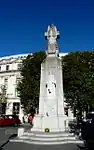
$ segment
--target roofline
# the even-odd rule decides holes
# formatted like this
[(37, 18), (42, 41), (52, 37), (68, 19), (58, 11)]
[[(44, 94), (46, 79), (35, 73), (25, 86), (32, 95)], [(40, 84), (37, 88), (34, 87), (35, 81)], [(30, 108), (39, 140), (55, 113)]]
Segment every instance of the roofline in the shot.
[(23, 57), (25, 56), (32, 55), (32, 53), (27, 53), (25, 54), (20, 54), (14, 55), (4, 56), (0, 57), (0, 60), (3, 59), (16, 58), (24, 56)]
[[(26, 53), (24, 54), (11, 55), (7, 56), (2, 57), (4, 56), (0, 57), (0, 60), (5, 59), (16, 58), (21, 57), (25, 57), (29, 55), (32, 55), (34, 53)], [(68, 54), (69, 53), (59, 53), (60, 56), (64, 56)]]

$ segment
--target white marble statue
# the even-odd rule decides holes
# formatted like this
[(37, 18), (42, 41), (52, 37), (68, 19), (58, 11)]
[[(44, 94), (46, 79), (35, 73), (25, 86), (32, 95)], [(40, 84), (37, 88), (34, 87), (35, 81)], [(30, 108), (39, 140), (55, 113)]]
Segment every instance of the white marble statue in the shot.
[(59, 31), (57, 31), (57, 28), (53, 25), (49, 25), (48, 28), (47, 32), (45, 32), (45, 36), (48, 41), (47, 51), (46, 54), (57, 54), (56, 48), (57, 46), (57, 42), (56, 41), (59, 37)]

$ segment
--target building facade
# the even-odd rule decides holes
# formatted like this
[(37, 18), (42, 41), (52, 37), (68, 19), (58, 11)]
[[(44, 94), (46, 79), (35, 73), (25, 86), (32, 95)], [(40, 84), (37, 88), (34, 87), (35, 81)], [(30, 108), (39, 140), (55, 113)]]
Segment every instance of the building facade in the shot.
[(1, 114), (8, 114), (6, 115), (16, 114), (14, 113), (18, 114), (20, 119), (22, 120), (23, 114), (23, 110), (21, 109), (21, 105), (19, 97), (17, 95), (17, 84), (19, 81), (21, 77), (20, 75), (20, 71), (22, 63), (22, 59), (26, 59), (24, 58), (28, 55), (25, 54), (23, 55), (17, 55), (5, 57), (1, 57), (0, 60), (0, 89), (1, 91), (2, 87), (5, 87), (6, 93), (5, 92), (6, 96), (6, 102), (8, 103), (4, 103), (0, 102), (1, 103), (1, 107), (0, 110)]
[[(22, 121), (23, 115), (24, 115), (22, 106), (21, 105), (20, 100), (17, 94), (17, 84), (21, 78), (20, 71), (22, 63), (22, 60), (26, 58), (29, 54), (24, 54), (20, 55), (15, 55), (11, 56), (3, 57), (0, 58), (0, 89), (1, 91), (2, 87), (5, 87), (6, 93), (6, 98), (7, 96), (6, 103), (4, 103), (0, 102), (0, 113), (9, 115), (14, 114), (15, 114), (15, 113), (19, 115), (20, 120)], [(60, 53), (60, 56), (64, 56), (68, 54), (69, 53)]]

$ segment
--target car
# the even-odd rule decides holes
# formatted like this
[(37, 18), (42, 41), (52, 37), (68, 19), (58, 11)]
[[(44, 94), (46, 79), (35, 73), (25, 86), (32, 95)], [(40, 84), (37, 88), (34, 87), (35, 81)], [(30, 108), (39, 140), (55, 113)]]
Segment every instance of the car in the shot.
[(87, 115), (87, 119), (91, 119), (94, 118), (94, 110), (90, 111), (89, 111)]
[(18, 116), (16, 115), (1, 115), (0, 118), (0, 127), (5, 126), (17, 126), (21, 124), (21, 122)]

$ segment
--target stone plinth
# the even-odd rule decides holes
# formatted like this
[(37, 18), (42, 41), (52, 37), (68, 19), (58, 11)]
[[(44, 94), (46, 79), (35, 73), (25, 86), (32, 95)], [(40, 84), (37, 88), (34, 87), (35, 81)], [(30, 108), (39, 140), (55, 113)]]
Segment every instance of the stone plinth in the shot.
[(34, 127), (30, 130), (32, 131), (36, 131), (45, 132), (45, 129), (48, 128), (49, 128), (50, 132), (57, 132), (66, 131), (68, 127), (67, 124), (67, 120), (66, 116), (53, 116), (49, 117), (41, 116), (36, 116), (34, 120)]
[(62, 63), (60, 58), (54, 55), (48, 55), (46, 59), (45, 59), (41, 65), (41, 73), (40, 90), (39, 107), (39, 115), (36, 115), (35, 119), (34, 117), (34, 126), (32, 130), (35, 131), (45, 131), (45, 128), (49, 128), (51, 132), (52, 131), (65, 131), (67, 127), (67, 116), (65, 116), (64, 111), (64, 104), (63, 87), (62, 70)]

